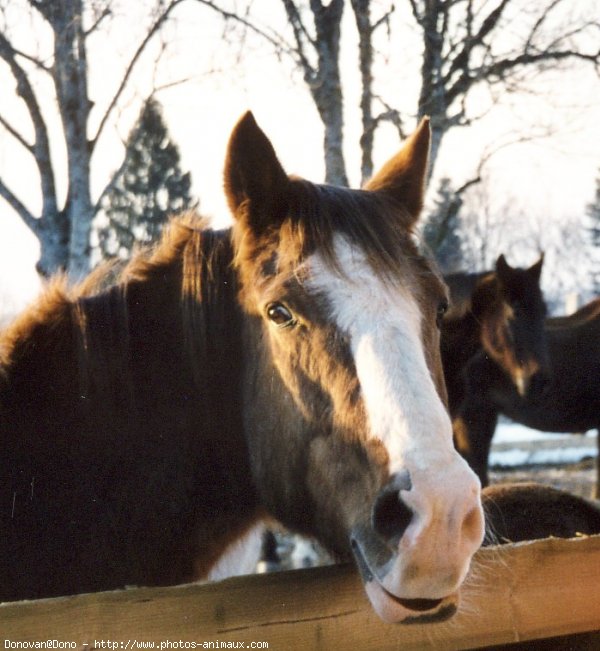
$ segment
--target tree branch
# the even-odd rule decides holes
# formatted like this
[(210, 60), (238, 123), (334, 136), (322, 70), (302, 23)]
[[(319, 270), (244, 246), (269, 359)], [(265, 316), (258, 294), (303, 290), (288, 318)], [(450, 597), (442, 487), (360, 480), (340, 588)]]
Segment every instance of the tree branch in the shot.
[(84, 37), (86, 38), (96, 31), (104, 20), (111, 15), (112, 15), (112, 11), (109, 5), (106, 5), (100, 13), (94, 22), (88, 30), (84, 31)]
[(14, 49), (4, 34), (0, 33), (0, 56), (8, 65), (17, 84), (17, 93), (23, 100), (26, 106), (34, 128), (35, 140), (33, 145), (29, 145), (16, 130), (9, 128), (7, 122), (3, 121), (5, 128), (34, 155), (40, 176), (44, 203), (49, 206), (56, 205), (56, 192), (55, 181), (51, 161), (48, 130), (40, 109), (36, 96), (26, 73), (16, 60)]
[(316, 76), (316, 72), (313, 66), (311, 65), (305, 52), (304, 39), (313, 46), (313, 48), (317, 49), (315, 41), (309, 34), (303, 22), (296, 6), (293, 0), (282, 0), (289, 21), (292, 27), (296, 43), (296, 49), (293, 54), (293, 58), (295, 58), (302, 68), (304, 76), (308, 83), (313, 83)]
[(444, 83), (448, 84), (453, 74), (459, 70), (463, 70), (463, 75), (468, 72), (471, 56), (475, 48), (483, 44), (485, 38), (492, 30), (496, 28), (504, 10), (511, 0), (501, 0), (500, 4), (485, 18), (474, 36), (471, 32), (473, 17), (471, 11), (471, 3), (469, 3), (467, 21), (467, 37), (464, 42), (464, 47), (456, 56), (452, 62), (447, 72), (444, 76)]
[(293, 55), (293, 49), (279, 34), (275, 33), (272, 35), (247, 19), (235, 13), (225, 10), (216, 3), (210, 0), (196, 0), (196, 2), (208, 7), (222, 16), (226, 20), (232, 20), (246, 27), (257, 35), (264, 39), (270, 44), (279, 52), (284, 52), (289, 55)]
[(523, 53), (510, 59), (501, 59), (466, 72), (448, 89), (446, 95), (448, 107), (460, 95), (464, 94), (476, 83), (485, 79), (492, 84), (498, 81), (507, 81), (506, 77), (509, 72), (513, 70), (546, 62), (554, 62), (565, 61), (569, 59), (577, 59), (592, 63), (597, 67), (600, 66), (600, 52), (587, 54), (576, 50), (560, 50), (558, 51), (545, 51), (534, 53)]
[(410, 4), (413, 16), (414, 17), (416, 22), (421, 26), (423, 26), (424, 22), (424, 18), (419, 11), (419, 9), (416, 0), (409, 0), (409, 4)]
[(0, 123), (28, 152), (34, 155), (34, 146), (30, 143), (26, 141), (22, 134), (17, 131), (1, 114), (0, 116)]
[(385, 110), (381, 112), (373, 118), (374, 129), (382, 122), (389, 122), (395, 126), (401, 142), (407, 138), (403, 125), (401, 113), (396, 109), (392, 107), (379, 96), (374, 96), (374, 99), (376, 99), (384, 106)]
[(27, 227), (37, 236), (39, 235), (40, 226), (39, 222), (24, 205), (5, 184), (1, 178), (0, 180), (0, 194), (15, 211), (20, 217)]
[(507, 72), (516, 68), (539, 63), (546, 61), (561, 61), (569, 59), (577, 59), (600, 65), (600, 50), (594, 54), (588, 54), (575, 50), (561, 50), (557, 51), (545, 51), (534, 54), (524, 53), (511, 59), (507, 59), (495, 62), (487, 66), (483, 66), (480, 70), (478, 76), (488, 77), (493, 76), (502, 79)]
[(102, 203), (104, 199), (107, 195), (115, 186), (122, 174), (129, 161), (128, 159), (127, 152), (125, 152), (121, 164), (113, 174), (110, 180), (106, 185), (100, 194), (93, 208), (93, 212), (94, 216), (99, 212), (102, 207)]
[(389, 25), (389, 23), (391, 16), (395, 11), (395, 6), (393, 3), (388, 10), (378, 19), (374, 21), (371, 27), (371, 33), (374, 33), (381, 25), (385, 24)]
[(454, 191), (454, 195), (459, 197), (463, 194), (471, 187), (481, 182), (482, 178), (481, 173), (482, 164), (480, 164), (477, 171), (477, 175), (466, 181)]
[(11, 45), (12, 50), (15, 55), (23, 58), (29, 61), (35, 65), (39, 69), (48, 74), (52, 73), (51, 67), (44, 64), (41, 60), (34, 56), (22, 51), (15, 48)]
[(531, 46), (534, 38), (537, 33), (546, 21), (551, 12), (559, 5), (564, 1), (562, 0), (553, 0), (549, 6), (538, 18), (532, 27), (528, 36), (527, 40), (524, 45), (524, 51), (527, 52)]
[[(184, 0), (170, 0), (166, 8), (162, 11), (149, 30), (139, 45), (124, 73), (120, 83), (101, 120), (95, 135), (90, 142), (90, 151), (92, 153), (106, 125), (108, 120), (128, 82), (132, 72), (142, 54), (150, 41), (166, 20), (175, 7), (182, 3)], [(202, 2), (204, 0), (196, 0)]]

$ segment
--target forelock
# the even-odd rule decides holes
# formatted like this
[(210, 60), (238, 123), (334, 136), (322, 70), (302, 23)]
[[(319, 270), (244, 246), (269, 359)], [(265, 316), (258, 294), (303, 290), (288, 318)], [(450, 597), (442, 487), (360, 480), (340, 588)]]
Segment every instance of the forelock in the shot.
[(354, 246), (362, 250), (367, 260), (378, 275), (393, 277), (400, 276), (405, 256), (418, 256), (414, 242), (404, 225), (403, 209), (388, 198), (373, 192), (313, 184), (303, 180), (294, 180), (291, 185), (288, 218), (282, 239), (289, 240), (297, 257), (305, 257), (317, 251), (321, 254), (325, 262), (339, 272), (343, 272), (337, 256), (335, 244), (336, 236), (340, 236)]

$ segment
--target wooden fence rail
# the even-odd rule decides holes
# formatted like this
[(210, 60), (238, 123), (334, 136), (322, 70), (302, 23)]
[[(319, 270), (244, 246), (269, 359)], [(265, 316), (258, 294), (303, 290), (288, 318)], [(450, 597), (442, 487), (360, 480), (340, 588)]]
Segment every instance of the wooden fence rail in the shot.
[(157, 649), (161, 648), (245, 648), (234, 643), (268, 642), (269, 650), (358, 650), (465, 649), (600, 629), (600, 536), (567, 540), (552, 539), (484, 549), (477, 553), (474, 572), (462, 592), (462, 603), (458, 614), (449, 623), (422, 625), (388, 625), (381, 622), (371, 609), (357, 575), (349, 565), (235, 578), (212, 584), (197, 584), (165, 588), (143, 588), (62, 598), (0, 605), (0, 648), (28, 648), (18, 643), (42, 641), (75, 642), (78, 648), (90, 649), (94, 646), (122, 650), (141, 648), (139, 642), (154, 642)]

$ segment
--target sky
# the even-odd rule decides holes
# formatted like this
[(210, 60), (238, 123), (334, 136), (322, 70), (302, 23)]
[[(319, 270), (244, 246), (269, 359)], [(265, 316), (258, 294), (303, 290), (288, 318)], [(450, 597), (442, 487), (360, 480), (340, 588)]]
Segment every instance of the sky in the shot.
[[(163, 35), (168, 45), (157, 66), (158, 42), (146, 55), (116, 114), (116, 125), (105, 134), (93, 161), (92, 191), (95, 197), (120, 161), (121, 146), (138, 114), (140, 98), (146, 96), (152, 87), (163, 87), (158, 93), (172, 137), (180, 148), (183, 169), (191, 172), (194, 192), (199, 199), (201, 212), (214, 218), (217, 225), (225, 225), (229, 219), (222, 192), (222, 168), (228, 138), (237, 118), (250, 108), (273, 143), (285, 170), (319, 182), (324, 176), (321, 123), (301, 77), (263, 45), (248, 43), (246, 49), (234, 47), (223, 38), (223, 23), (217, 15), (192, 4), (182, 6)], [(537, 94), (505, 96), (499, 103), (482, 94), (473, 98), (488, 114), (472, 128), (452, 131), (443, 143), (436, 175), (448, 175), (459, 184), (472, 175), (484, 149), (512, 139), (515, 130), (553, 128), (554, 137), (507, 147), (494, 156), (487, 169), (497, 203), (508, 202), (522, 218), (537, 223), (540, 228), (583, 213), (585, 204), (592, 200), (600, 161), (600, 81), (592, 74), (578, 74), (532, 80)], [(0, 198), (0, 302), (2, 311), (19, 307), (34, 296), (39, 286), (34, 267), (39, 250), (35, 239)], [(142, 29), (141, 3), (124, 3), (123, 12), (114, 18), (108, 35), (102, 34), (89, 43), (90, 97), (102, 109), (115, 88), (128, 55)], [(351, 184), (359, 183), (359, 90), (355, 59), (355, 32), (347, 10), (344, 25), (345, 37), (342, 54), (346, 112), (346, 158)], [(401, 47), (389, 44), (390, 58), (378, 76), (387, 93), (410, 109), (418, 86), (417, 44), (407, 40)], [(0, 128), (0, 174), (33, 211), (40, 205), (35, 167)], [(26, 133), (29, 126), (13, 94), (14, 84), (0, 67), (0, 94), (3, 98), (3, 109)], [(20, 35), (24, 49), (34, 33), (44, 54), (49, 45), (37, 23), (18, 10), (16, 0), (12, 28)], [(387, 128), (376, 138), (375, 161), (379, 166), (399, 148), (399, 141), (393, 130)], [(64, 157), (55, 139), (52, 152), (58, 167), (64, 169)], [(52, 100), (47, 92), (48, 102), (44, 107), (50, 123), (58, 126), (51, 116)], [(409, 19), (399, 11), (393, 17), (399, 27)], [(92, 114), (91, 129), (96, 127), (100, 111)], [(533, 260), (510, 259), (513, 264), (531, 264)]]

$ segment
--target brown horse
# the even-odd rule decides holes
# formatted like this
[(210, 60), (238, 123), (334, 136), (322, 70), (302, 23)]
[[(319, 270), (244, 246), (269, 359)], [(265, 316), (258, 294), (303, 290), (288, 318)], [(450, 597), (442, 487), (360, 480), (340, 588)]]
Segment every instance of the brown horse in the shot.
[[(535, 285), (539, 280), (539, 270), (532, 274), (535, 265), (527, 273), (527, 283), (512, 274), (502, 280), (508, 294), (519, 297), (516, 308), (514, 300), (507, 311), (513, 328), (509, 330), (503, 325), (493, 301), (480, 285), (474, 291), (472, 300), (477, 319), (468, 314), (448, 321), (448, 339), (445, 324), (442, 345), (443, 349), (454, 349), (459, 341), (459, 333), (473, 332), (480, 337), (478, 350), (469, 336), (469, 360), (462, 360), (459, 383), (453, 384), (456, 374), (448, 373), (446, 377), (454, 421), (454, 428), (457, 447), (476, 471), (485, 486), (488, 482), (487, 468), (490, 448), (499, 413), (531, 428), (552, 432), (579, 432), (600, 427), (600, 389), (594, 380), (600, 372), (600, 300), (593, 301), (568, 317), (545, 318), (541, 290)], [(449, 358), (451, 353), (445, 352), (443, 359)]]
[(427, 120), (362, 191), (317, 185), (285, 175), (270, 142), (247, 113), (231, 135), (225, 171), (225, 191), (235, 220), (231, 230), (216, 232), (199, 226), (192, 218), (175, 223), (154, 254), (135, 258), (116, 285), (95, 295), (87, 286), (70, 292), (59, 280), (3, 335), (0, 403), (0, 597), (6, 601), (138, 585), (170, 584), (229, 573), (226, 562), (268, 515), (291, 529), (316, 538), (337, 558), (355, 558), (374, 608), (383, 619), (393, 621), (439, 620), (455, 612), (458, 591), (484, 535), (479, 480), (453, 447), (439, 349), (439, 323), (447, 302), (444, 285), (415, 247), (412, 232), (422, 205), (429, 147), (429, 128)]
[(482, 499), (486, 520), (486, 537), (483, 545), (500, 544), (553, 537), (570, 538), (580, 535), (592, 535), (600, 533), (600, 507), (597, 503), (555, 488), (535, 483), (521, 483), (517, 484), (497, 484), (483, 488)]

